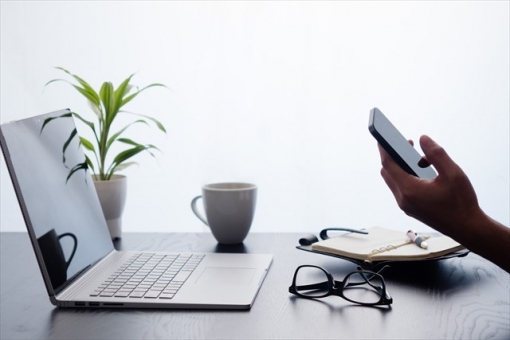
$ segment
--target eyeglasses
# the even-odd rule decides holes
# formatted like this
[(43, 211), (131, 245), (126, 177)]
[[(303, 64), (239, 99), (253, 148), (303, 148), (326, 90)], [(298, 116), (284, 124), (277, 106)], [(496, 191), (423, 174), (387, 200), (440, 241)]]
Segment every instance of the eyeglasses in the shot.
[(380, 273), (389, 266), (384, 267), (377, 273), (370, 271), (364, 270), (359, 267), (357, 271), (352, 272), (347, 275), (343, 281), (336, 281), (331, 274), (321, 267), (310, 265), (302, 265), (297, 268), (295, 272), (292, 284), (289, 288), (289, 292), (303, 298), (313, 299), (318, 298), (323, 298), (331, 295), (335, 295), (353, 303), (369, 306), (384, 305), (390, 305), (393, 301), (386, 289), (385, 282)]

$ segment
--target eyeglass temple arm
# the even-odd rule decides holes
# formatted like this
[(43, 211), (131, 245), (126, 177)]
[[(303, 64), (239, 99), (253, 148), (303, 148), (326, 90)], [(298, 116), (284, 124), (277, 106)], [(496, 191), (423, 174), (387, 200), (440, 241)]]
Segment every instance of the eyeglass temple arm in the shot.
[(383, 271), (391, 267), (389, 265), (385, 265), (376, 272), (372, 272), (367, 270), (364, 270), (362, 267), (358, 266), (357, 269), (359, 272), (363, 272), (365, 274), (371, 274), (373, 277), (373, 274), (377, 274), (382, 275)]
[[(382, 272), (386, 270), (387, 268), (391, 268), (390, 267), (389, 265), (386, 265), (382, 267), (376, 274), (380, 275), (383, 280), (383, 285), (382, 287), (373, 285), (369, 282), (367, 283), (375, 289), (381, 292), (381, 294), (382, 294), (384, 290), (385, 295), (384, 298), (387, 302), (391, 304), (393, 300), (392, 301), (392, 297), (389, 294), (385, 289), (383, 289), (385, 285), (384, 283), (384, 279), (382, 276)], [(375, 275), (372, 273), (371, 277), (368, 280), (370, 281)], [(366, 272), (362, 273), (362, 275), (366, 278), (365, 276)], [(358, 269), (360, 269), (359, 266)]]
[[(376, 286), (378, 287), (374, 287), (370, 282), (368, 284), (374, 288), (379, 291), (381, 291), (381, 295), (384, 291), (385, 294), (384, 299), (391, 304), (393, 300), (392, 299), (392, 298), (387, 291), (387, 290), (384, 289), (385, 283), (384, 284), (384, 279), (382, 276), (382, 272), (386, 270), (387, 268), (391, 268), (390, 267), (389, 265), (386, 265), (382, 267), (376, 274), (380, 275), (383, 281), (382, 280), (383, 285), (382, 287)], [(373, 277), (374, 275), (372, 274), (369, 280), (370, 281)], [(365, 278), (365, 273), (362, 274)]]
[(326, 280), (325, 282), (307, 285), (295, 285), (296, 291), (304, 290), (319, 289), (324, 289), (329, 287), (329, 284)]
[[(361, 267), (358, 267), (358, 271), (363, 278), (364, 278), (365, 282), (353, 282), (355, 283), (350, 282), (349, 281), (348, 286), (353, 286), (362, 285), (366, 283), (368, 284), (375, 289), (379, 290), (383, 288), (382, 287), (373, 285), (371, 282), (374, 276), (378, 275), (382, 277), (381, 273), (386, 269), (390, 267), (387, 265), (383, 267), (376, 273), (372, 272), (363, 270)], [(340, 282), (335, 281), (336, 285)]]
[[(346, 286), (346, 288), (349, 287), (367, 284), (369, 285), (381, 294), (381, 297), (384, 291), (384, 297), (383, 301), (386, 303), (391, 304), (393, 301), (392, 297), (389, 294), (384, 288), (384, 286), (379, 286), (375, 285), (371, 283), (371, 279), (375, 276), (373, 272), (371, 276), (372, 277), (368, 278), (364, 275), (367, 273), (361, 273), (364, 278), (366, 282), (354, 282), (356, 283), (349, 282)], [(337, 287), (341, 285), (344, 282), (334, 280), (334, 282)], [(384, 285), (384, 281), (383, 284)]]
[(368, 234), (368, 232), (363, 230), (354, 229), (346, 228), (326, 228), (320, 231), (320, 238), (323, 240), (329, 239), (328, 231), (343, 231), (351, 233), (366, 234)]

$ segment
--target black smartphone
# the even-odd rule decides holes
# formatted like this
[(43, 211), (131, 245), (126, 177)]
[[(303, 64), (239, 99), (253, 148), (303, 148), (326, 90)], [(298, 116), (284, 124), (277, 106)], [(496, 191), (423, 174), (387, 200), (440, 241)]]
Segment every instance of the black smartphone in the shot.
[(430, 166), (422, 167), (419, 163), (422, 157), (409, 142), (395, 127), (378, 108), (374, 108), (370, 111), (369, 122), (369, 131), (383, 148), (384, 148), (401, 168), (410, 174), (420, 178), (431, 179), (437, 176), (435, 170)]

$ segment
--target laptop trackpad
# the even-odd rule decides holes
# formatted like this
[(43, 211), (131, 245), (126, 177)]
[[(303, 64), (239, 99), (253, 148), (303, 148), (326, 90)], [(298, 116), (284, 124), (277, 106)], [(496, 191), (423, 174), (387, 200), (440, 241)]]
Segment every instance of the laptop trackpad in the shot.
[(208, 267), (203, 271), (201, 275), (196, 282), (196, 284), (217, 285), (247, 285), (253, 280), (256, 269), (254, 268), (230, 268), (212, 267)]

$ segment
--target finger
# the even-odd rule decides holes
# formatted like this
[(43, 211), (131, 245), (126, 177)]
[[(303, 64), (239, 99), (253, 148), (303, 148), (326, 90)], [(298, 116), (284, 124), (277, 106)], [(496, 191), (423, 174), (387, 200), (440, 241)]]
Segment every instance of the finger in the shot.
[(380, 153), (382, 166), (381, 173), (383, 179), (387, 185), (398, 203), (401, 199), (401, 187), (405, 187), (405, 182), (408, 175), (393, 159), (384, 149), (381, 145), (378, 144), (378, 148)]
[(402, 169), (384, 149), (379, 143), (378, 145), (379, 151), (381, 159), (381, 163), (383, 167), (388, 173), (388, 175), (392, 177), (394, 181), (398, 183), (404, 178), (409, 175), (409, 174)]
[[(424, 155), (419, 161), (418, 164), (419, 167), (424, 168), (429, 167), (431, 165), (428, 161)], [(413, 140), (409, 139), (408, 141), (410, 145), (414, 147), (414, 143)]]
[(386, 184), (387, 185), (397, 201), (398, 202), (400, 198), (401, 194), (401, 192), (398, 185), (389, 174), (387, 170), (383, 167), (381, 170), (381, 175)]
[[(431, 165), (428, 161), (424, 155), (419, 161), (418, 164), (419, 167), (424, 168), (425, 168)], [(408, 141), (410, 145), (414, 147), (414, 144), (413, 140), (409, 139)]]
[(427, 161), (435, 167), (439, 174), (447, 175), (453, 169), (455, 169), (459, 166), (451, 159), (444, 149), (428, 136), (424, 135), (420, 137), (420, 145), (422, 149), (425, 154)]
[(423, 157), (419, 160), (418, 165), (419, 167), (424, 168), (429, 167), (431, 165), (427, 158), (425, 156)]

